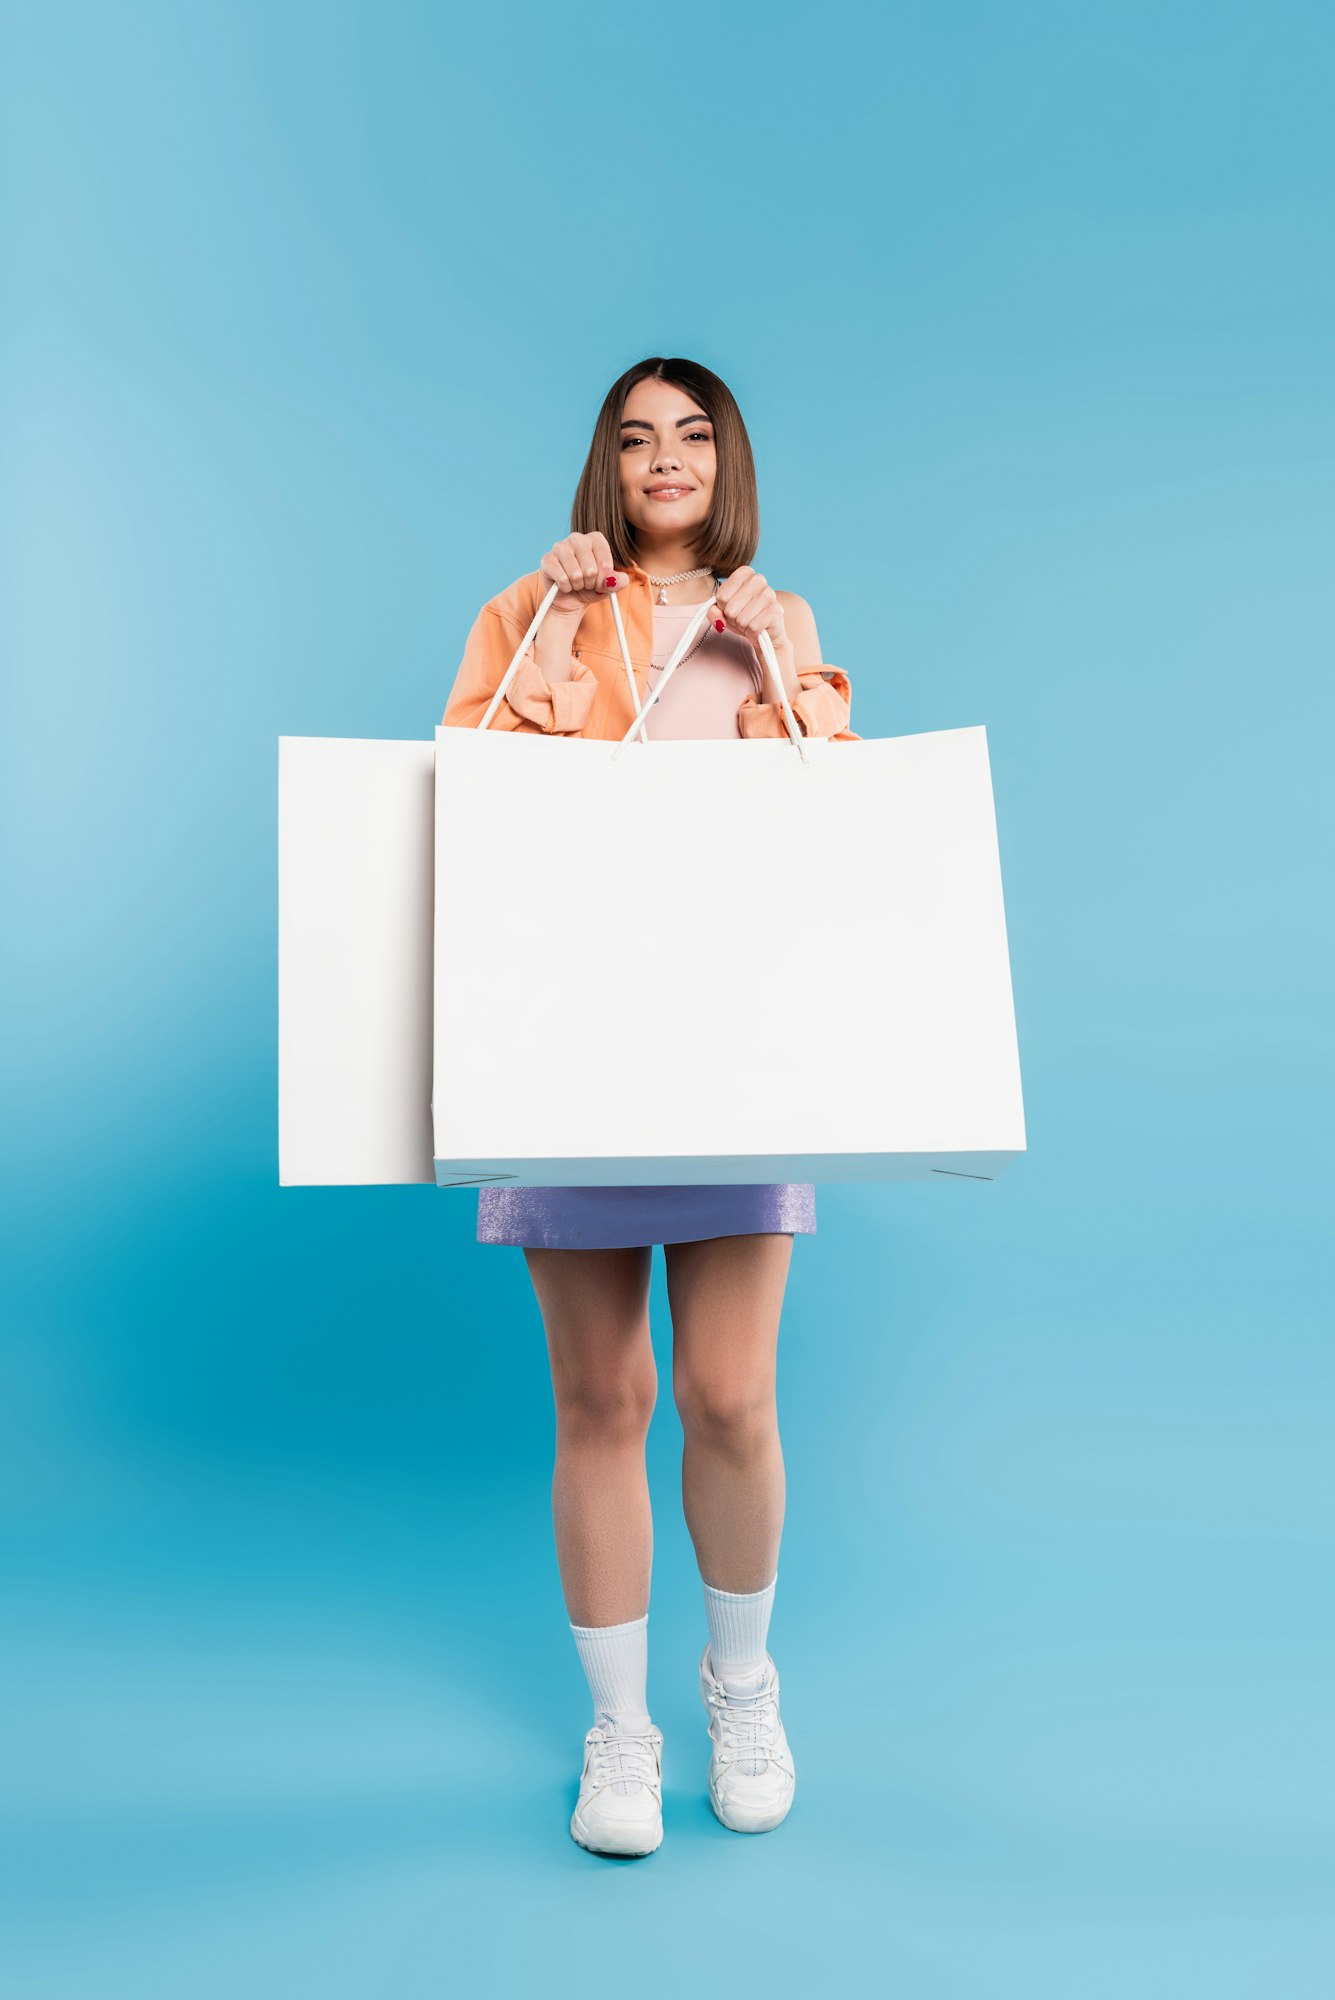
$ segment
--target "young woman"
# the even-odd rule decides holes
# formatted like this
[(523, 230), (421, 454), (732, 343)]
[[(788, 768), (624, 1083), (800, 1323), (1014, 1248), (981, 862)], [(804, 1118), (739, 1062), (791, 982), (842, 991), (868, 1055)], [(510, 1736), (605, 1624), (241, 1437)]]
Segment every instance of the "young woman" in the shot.
[[(786, 1494), (776, 1407), (776, 1341), (794, 1234), (816, 1231), (811, 1185), (626, 1188), (485, 1188), (479, 1191), (477, 1241), (522, 1246), (545, 1326), (558, 1423), (552, 1509), (565, 1603), (594, 1704), (571, 1835), (593, 1852), (648, 1854), (662, 1842), (661, 1735), (647, 1711), (647, 1628), (653, 1534), (644, 1447), (658, 1386), (647, 1311), (653, 1243), (663, 1244), (673, 1332), (673, 1393), (684, 1431), (682, 1499), (703, 1582), (708, 1636), (699, 1671), (712, 1745), (707, 1783), (714, 1811), (725, 1827), (757, 1833), (778, 1826), (792, 1803), (795, 1769), (779, 1712), (779, 1676), (767, 1644)], [(716, 374), (684, 359), (648, 358), (626, 372), (607, 393), (573, 503), (572, 532), (478, 614), (442, 721), (472, 727), (482, 718), (538, 607), (554, 583), (557, 594), (489, 726), (620, 739), (653, 688), (697, 607), (712, 595), (718, 607), (643, 723), (649, 738), (784, 735), (787, 725), (760, 653), (760, 633), (769, 633), (799, 728), (813, 735), (850, 737), (848, 676), (822, 663), (814, 616), (801, 596), (774, 590), (750, 564), (760, 533), (751, 445), (734, 398)], [(636, 677), (634, 708), (608, 599), (617, 593)]]

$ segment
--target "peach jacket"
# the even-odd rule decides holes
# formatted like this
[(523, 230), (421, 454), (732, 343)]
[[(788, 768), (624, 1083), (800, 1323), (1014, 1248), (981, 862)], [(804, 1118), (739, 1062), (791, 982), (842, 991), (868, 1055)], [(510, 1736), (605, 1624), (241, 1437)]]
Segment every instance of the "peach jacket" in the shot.
[[(586, 608), (574, 641), (576, 665), (571, 680), (549, 682), (538, 668), (531, 643), (489, 727), (619, 740), (635, 720), (610, 602), (604, 597)], [(443, 725), (477, 726), (550, 585), (537, 571), (517, 580), (483, 605), (469, 633), (461, 663), (443, 713)], [(850, 682), (844, 670), (824, 664), (799, 671), (800, 692), (791, 705), (803, 734), (846, 740), (861, 740), (847, 728), (850, 711)], [(653, 654), (653, 587), (647, 574), (633, 559), (628, 566), (629, 583), (617, 593), (640, 702), (647, 697), (647, 674)], [(738, 706), (739, 732), (744, 738), (787, 735), (780, 703), (760, 701), (753, 693)]]

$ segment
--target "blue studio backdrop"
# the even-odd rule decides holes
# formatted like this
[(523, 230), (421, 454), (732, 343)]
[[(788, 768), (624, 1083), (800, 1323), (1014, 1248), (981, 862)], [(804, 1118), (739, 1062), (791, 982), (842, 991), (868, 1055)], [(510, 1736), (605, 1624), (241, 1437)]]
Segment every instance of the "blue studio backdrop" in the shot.
[[(0, 1971), (23, 1997), (589, 1993), (591, 1960), (655, 1996), (745, 1978), (748, 1990), (1104, 2000), (1311, 1994), (1332, 1947), (1330, 1144), (1329, 782), (1333, 20), (1316, 4), (755, 8), (446, 10), (423, 1), (181, 5), (0, 4), (0, 778), (6, 930), (0, 1453)], [(276, 1136), (276, 748), (279, 734), (430, 738), (476, 609), (561, 536), (599, 401), (622, 369), (651, 353), (698, 357), (736, 391), (758, 455), (766, 577), (808, 598), (864, 736), (987, 724), (997, 803), (1030, 1151), (995, 1185), (819, 1187), (817, 1236), (797, 1239), (778, 1355), (788, 1506), (771, 1635), (800, 1782), (789, 1822), (760, 1841), (728, 1835), (706, 1804), (700, 1583), (682, 1520), (662, 1251), (655, 1253), (651, 1700), (666, 1737), (666, 1842), (647, 1864), (599, 1863), (566, 1835), (588, 1700), (565, 1618), (549, 1518), (553, 1417), (543, 1334), (521, 1254), (474, 1244), (475, 1194), (421, 1189), (279, 1189)], [(839, 1022), (803, 1034), (838, 1075)]]

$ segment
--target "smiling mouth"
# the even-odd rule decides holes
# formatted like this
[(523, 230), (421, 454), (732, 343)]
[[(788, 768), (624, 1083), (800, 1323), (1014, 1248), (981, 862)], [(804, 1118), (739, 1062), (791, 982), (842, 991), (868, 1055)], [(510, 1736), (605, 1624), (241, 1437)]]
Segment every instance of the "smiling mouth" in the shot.
[(684, 487), (667, 487), (648, 490), (647, 497), (660, 500), (669, 500), (684, 496), (693, 489)]

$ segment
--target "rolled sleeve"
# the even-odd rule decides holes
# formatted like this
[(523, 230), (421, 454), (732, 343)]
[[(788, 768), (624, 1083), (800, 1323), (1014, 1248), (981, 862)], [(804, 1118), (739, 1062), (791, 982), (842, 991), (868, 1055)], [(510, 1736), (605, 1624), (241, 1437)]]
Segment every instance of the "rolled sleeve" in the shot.
[(530, 650), (522, 660), (507, 690), (505, 699), (517, 715), (534, 724), (545, 733), (575, 733), (582, 729), (590, 716), (598, 687), (597, 678), (592, 667), (582, 662), (577, 662), (570, 680), (549, 682), (539, 668)]
[[(816, 737), (838, 736), (846, 732), (851, 710), (849, 677), (839, 669), (808, 670), (799, 675), (800, 691), (789, 699), (801, 734)], [(751, 694), (738, 708), (738, 730), (744, 738), (787, 736), (787, 727), (780, 702), (762, 702)]]

